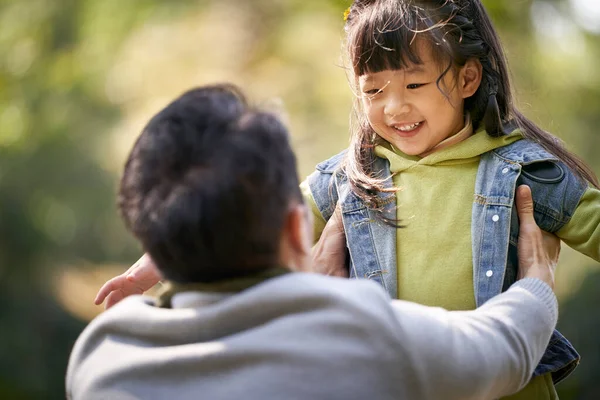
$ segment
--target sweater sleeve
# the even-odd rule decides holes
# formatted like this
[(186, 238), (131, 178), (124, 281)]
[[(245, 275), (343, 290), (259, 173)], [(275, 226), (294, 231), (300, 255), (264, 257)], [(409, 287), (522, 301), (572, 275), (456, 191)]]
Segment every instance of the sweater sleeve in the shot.
[(393, 300), (393, 307), (398, 321), (403, 358), (410, 361), (415, 393), (422, 399), (488, 399), (502, 397), (516, 392), (526, 385), (544, 352), (557, 321), (558, 308), (556, 298), (550, 287), (538, 279), (528, 278), (515, 283), (508, 291), (495, 297), (476, 310), (451, 312), (438, 308), (431, 308), (398, 300)]
[(326, 224), (325, 220), (321, 214), (317, 206), (309, 186), (307, 178), (300, 185), (301, 192), (305, 201), (306, 205), (310, 207), (313, 215), (313, 222), (314, 242), (316, 243), (319, 239), (323, 231)]
[(597, 261), (600, 261), (600, 191), (595, 188), (588, 188), (582, 197), (570, 221), (562, 228), (557, 232), (557, 236), (573, 249), (592, 258)]

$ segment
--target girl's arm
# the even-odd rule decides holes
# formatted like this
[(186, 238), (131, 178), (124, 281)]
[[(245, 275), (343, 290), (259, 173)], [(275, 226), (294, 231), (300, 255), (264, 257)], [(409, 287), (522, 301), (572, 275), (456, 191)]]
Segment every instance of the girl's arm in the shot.
[(590, 187), (583, 195), (572, 217), (568, 223), (555, 234), (569, 246), (579, 252), (590, 257), (599, 262), (600, 262), (600, 190)]

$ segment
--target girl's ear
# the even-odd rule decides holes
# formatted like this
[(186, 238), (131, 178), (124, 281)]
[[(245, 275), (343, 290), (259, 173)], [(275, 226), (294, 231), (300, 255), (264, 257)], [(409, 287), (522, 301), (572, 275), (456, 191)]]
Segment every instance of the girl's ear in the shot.
[(468, 98), (475, 94), (481, 83), (482, 77), (482, 66), (479, 60), (475, 59), (471, 59), (466, 62), (466, 64), (461, 68), (459, 80), (463, 98)]

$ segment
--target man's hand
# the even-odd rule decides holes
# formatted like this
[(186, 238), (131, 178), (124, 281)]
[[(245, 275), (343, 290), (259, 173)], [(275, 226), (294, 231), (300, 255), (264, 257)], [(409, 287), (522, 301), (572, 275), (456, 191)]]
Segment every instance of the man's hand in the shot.
[(160, 273), (151, 259), (146, 253), (141, 258), (124, 273), (111, 279), (104, 284), (99, 291), (95, 299), (95, 304), (99, 305), (106, 299), (105, 309), (108, 309), (126, 297), (135, 294), (141, 294), (148, 290), (160, 281), (161, 277)]
[(534, 209), (531, 190), (527, 185), (522, 185), (517, 188), (516, 202), (520, 226), (518, 242), (519, 279), (530, 277), (541, 279), (545, 282), (552, 288), (554, 288), (554, 274), (560, 251), (560, 240), (554, 235), (540, 230), (535, 221), (533, 213)]
[(347, 254), (346, 243), (346, 239), (343, 226), (340, 207), (337, 205), (335, 210), (326, 225), (318, 241), (313, 248), (312, 252), (313, 272), (331, 276), (348, 277), (348, 271), (346, 261)]

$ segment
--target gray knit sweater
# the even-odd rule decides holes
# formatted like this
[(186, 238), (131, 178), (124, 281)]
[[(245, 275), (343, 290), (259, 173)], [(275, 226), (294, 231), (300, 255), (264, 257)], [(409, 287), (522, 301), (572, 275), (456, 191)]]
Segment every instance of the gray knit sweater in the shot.
[(312, 399), (368, 400), (381, 399), (494, 399), (517, 391), (527, 383), (548, 342), (557, 318), (556, 298), (548, 286), (535, 278), (523, 280), (475, 311), (452, 312), (401, 301), (391, 301), (379, 286), (365, 280), (348, 280), (311, 274), (293, 273), (266, 281), (239, 293), (230, 295), (192, 292), (174, 295), (171, 309), (154, 307), (151, 297), (132, 296), (96, 318), (84, 331), (74, 346), (67, 373), (67, 395), (72, 400), (121, 399)]

